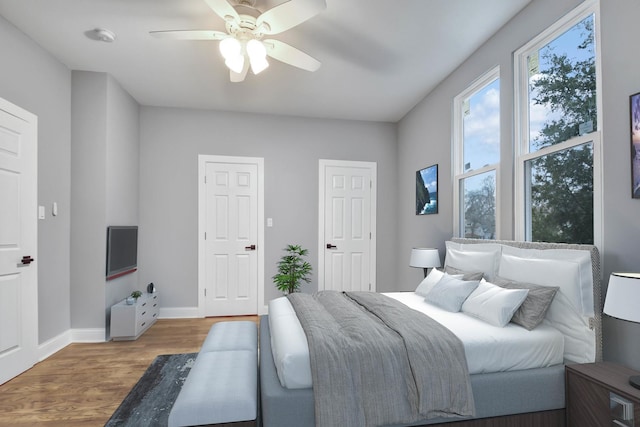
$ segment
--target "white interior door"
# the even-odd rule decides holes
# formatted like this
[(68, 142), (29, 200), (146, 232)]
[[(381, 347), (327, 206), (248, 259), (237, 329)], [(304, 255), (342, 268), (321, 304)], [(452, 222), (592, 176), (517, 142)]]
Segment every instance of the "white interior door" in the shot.
[(33, 366), (37, 358), (38, 315), (37, 306), (37, 268), (29, 259), (37, 259), (37, 117), (5, 101), (0, 98), (0, 385)]
[(320, 232), (319, 289), (347, 291), (375, 291), (375, 231), (376, 187), (376, 164), (368, 162), (353, 162), (320, 160)]
[(206, 162), (205, 169), (205, 189), (204, 284), (205, 316), (245, 315), (258, 313), (259, 254), (262, 250), (259, 234), (259, 164), (254, 161), (245, 162), (241, 159), (235, 158), (236, 162), (227, 160)]

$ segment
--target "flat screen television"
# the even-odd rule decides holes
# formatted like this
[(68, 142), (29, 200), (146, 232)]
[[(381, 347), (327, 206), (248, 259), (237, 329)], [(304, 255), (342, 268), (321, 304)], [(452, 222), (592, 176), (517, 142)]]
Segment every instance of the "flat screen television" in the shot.
[(106, 270), (106, 279), (110, 280), (136, 271), (137, 267), (137, 250), (138, 230), (138, 226), (109, 226), (107, 229), (107, 247)]

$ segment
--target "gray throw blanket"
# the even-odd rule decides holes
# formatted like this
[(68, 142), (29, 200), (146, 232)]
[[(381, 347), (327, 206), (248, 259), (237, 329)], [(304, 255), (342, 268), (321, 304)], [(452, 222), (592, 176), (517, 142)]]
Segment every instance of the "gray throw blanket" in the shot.
[(288, 295), (308, 339), (315, 403), (316, 427), (358, 427), (408, 423), (435, 417), (474, 416), (475, 409), (463, 345), (457, 337), (439, 323), (393, 299), (377, 293), (324, 291), (312, 295), (296, 293)]

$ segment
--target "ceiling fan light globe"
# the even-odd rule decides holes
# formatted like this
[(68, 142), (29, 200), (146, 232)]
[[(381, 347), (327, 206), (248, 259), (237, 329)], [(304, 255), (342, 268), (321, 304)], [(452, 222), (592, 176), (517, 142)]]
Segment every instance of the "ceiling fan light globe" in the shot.
[(237, 55), (234, 57), (232, 57), (225, 60), (225, 65), (231, 70), (236, 73), (241, 73), (244, 67), (244, 57), (241, 55)]
[(240, 56), (242, 47), (240, 42), (236, 39), (232, 37), (229, 37), (222, 40), (219, 44), (219, 49), (223, 57), (227, 60), (233, 59), (235, 57)]
[(250, 63), (253, 74), (256, 75), (265, 70), (269, 65), (268, 61), (264, 57), (260, 58), (256, 58), (250, 57)]
[(250, 58), (265, 58), (267, 53), (264, 44), (258, 40), (253, 39), (248, 41), (246, 48), (248, 54)]

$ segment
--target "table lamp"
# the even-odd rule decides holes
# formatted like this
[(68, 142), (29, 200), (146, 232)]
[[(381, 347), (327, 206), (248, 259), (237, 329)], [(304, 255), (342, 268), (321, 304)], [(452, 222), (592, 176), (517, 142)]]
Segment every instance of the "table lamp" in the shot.
[(426, 277), (428, 273), (428, 268), (440, 267), (441, 263), (438, 249), (434, 248), (413, 248), (411, 252), (410, 261), (409, 265), (412, 267), (416, 267), (423, 268), (424, 276)]
[[(640, 273), (612, 273), (609, 280), (603, 312), (612, 317), (633, 322), (640, 323)], [(629, 379), (629, 384), (640, 390), (640, 376), (631, 376)]]

